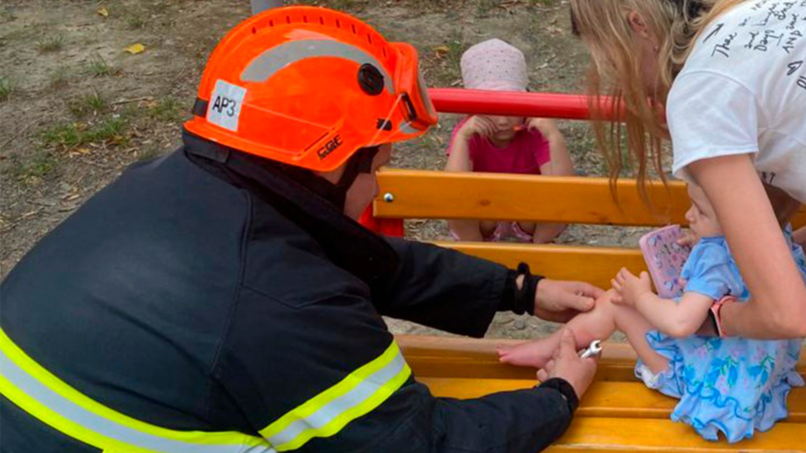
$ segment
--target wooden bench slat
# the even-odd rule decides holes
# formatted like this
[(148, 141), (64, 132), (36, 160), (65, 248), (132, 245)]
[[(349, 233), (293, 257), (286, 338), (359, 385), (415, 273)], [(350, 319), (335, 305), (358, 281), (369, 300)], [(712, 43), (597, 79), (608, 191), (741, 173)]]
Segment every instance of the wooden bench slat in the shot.
[[(583, 417), (607, 417), (668, 419), (678, 400), (663, 395), (646, 387), (642, 382), (613, 382), (597, 381), (591, 387), (581, 402), (577, 415)], [(481, 379), (454, 377), (450, 378), (436, 377), (418, 377), (418, 381), (428, 386), (434, 396), (464, 399), (476, 398), (494, 393), (530, 388), (536, 384), (535, 379)], [(806, 389), (797, 388), (792, 391), (788, 399), (790, 415), (786, 422), (806, 423)]]
[[(469, 378), (529, 380), (535, 378), (534, 370), (524, 367), (517, 367), (500, 363), (495, 348), (497, 344), (510, 345), (519, 344), (523, 340), (491, 340), (445, 337), (400, 335), (396, 338), (408, 363), (418, 378), (430, 377), (447, 378), (458, 377)], [(636, 382), (633, 372), (636, 356), (629, 344), (606, 342), (595, 379), (600, 381)], [(806, 376), (806, 351), (800, 358), (797, 369), (800, 374)]]
[[(568, 177), (546, 177), (536, 178), (522, 175), (477, 173), (453, 173), (433, 171), (385, 169), (378, 174), (381, 198), (375, 201), (375, 215), (384, 218), (514, 219), (527, 221), (627, 225), (659, 225), (685, 222), (683, 215), (688, 208), (689, 202), (683, 185), (679, 183), (670, 186), (671, 201), (663, 187), (653, 187), (654, 198), (659, 206), (672, 205), (671, 214), (658, 218), (640, 201), (634, 182), (626, 180), (619, 183), (620, 207), (612, 200), (607, 179), (598, 178)], [(395, 197), (392, 203), (383, 202), (382, 196), (389, 192)]]
[(603, 288), (610, 288), (611, 280), (623, 266), (636, 273), (647, 270), (645, 261), (639, 249), (548, 245), (535, 245), (465, 242), (436, 242), (437, 245), (489, 260), (514, 268), (521, 262), (527, 263), (533, 271), (552, 279), (584, 281)]
[(732, 445), (723, 440), (714, 442), (704, 440), (688, 425), (667, 420), (648, 419), (593, 418), (581, 417), (575, 419), (566, 433), (557, 443), (544, 451), (550, 453), (584, 453), (638, 451), (645, 453), (724, 453), (740, 451), (744, 453), (764, 452), (769, 453), (789, 453), (805, 451), (803, 438), (806, 431), (806, 424), (794, 423), (779, 423), (771, 430), (765, 433), (758, 433), (751, 439)]
[[(690, 206), (684, 184), (678, 181), (670, 182), (668, 189), (658, 182), (648, 187), (656, 212), (652, 212), (641, 200), (634, 180), (619, 180), (618, 185), (619, 204), (613, 201), (607, 178), (534, 176), (482, 173), (452, 173), (435, 171), (385, 169), (378, 174), (380, 189), (379, 198), (374, 201), (374, 216), (381, 218), (470, 219), (504, 219), (543, 222), (648, 226), (659, 226), (671, 223), (686, 224), (684, 213)], [(798, 225), (806, 225), (806, 211), (801, 210), (796, 221)], [(393, 195), (393, 202), (385, 202), (383, 196), (388, 193)]]

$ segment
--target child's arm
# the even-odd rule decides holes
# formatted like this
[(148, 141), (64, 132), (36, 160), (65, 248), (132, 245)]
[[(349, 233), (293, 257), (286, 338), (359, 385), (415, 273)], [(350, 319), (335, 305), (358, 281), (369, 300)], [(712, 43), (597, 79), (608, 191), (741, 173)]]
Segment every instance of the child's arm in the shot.
[[(470, 152), (470, 143), (473, 136), (478, 134), (484, 136), (492, 134), (494, 130), (494, 126), (488, 119), (477, 116), (471, 116), (455, 133), (448, 152), (448, 159), (445, 170), (451, 172), (473, 172), (473, 164)], [(471, 219), (448, 219), (449, 227), (458, 238), (463, 241), (482, 241), (483, 237), (480, 228), (480, 221)]]
[[(527, 121), (527, 126), (531, 129), (537, 129), (543, 136), (548, 141), (550, 160), (540, 166), (541, 174), (551, 176), (574, 176), (574, 171), (573, 164), (568, 151), (566, 141), (562, 133), (553, 120), (538, 118), (532, 118)], [(534, 243), (546, 243), (551, 241), (564, 231), (567, 225), (563, 224), (537, 224), (533, 236)]]
[(550, 161), (541, 166), (541, 173), (545, 175), (556, 176), (574, 176), (574, 172), (573, 163), (568, 152), (566, 140), (554, 121), (549, 119), (537, 118), (531, 118), (526, 122), (529, 129), (538, 130), (549, 143), (549, 147)]
[(632, 306), (660, 331), (670, 336), (678, 338), (690, 336), (696, 332), (707, 318), (708, 312), (714, 301), (711, 297), (695, 292), (685, 292), (679, 302), (669, 299), (664, 299), (653, 293), (649, 276), (645, 271), (638, 278), (626, 269), (622, 269), (612, 282), (617, 294), (615, 303)]
[(493, 124), (487, 119), (479, 116), (472, 116), (458, 129), (451, 143), (448, 153), (448, 159), (445, 170), (451, 172), (473, 172), (473, 164), (470, 155), (470, 142), (474, 135), (488, 136), (493, 134), (495, 129)]

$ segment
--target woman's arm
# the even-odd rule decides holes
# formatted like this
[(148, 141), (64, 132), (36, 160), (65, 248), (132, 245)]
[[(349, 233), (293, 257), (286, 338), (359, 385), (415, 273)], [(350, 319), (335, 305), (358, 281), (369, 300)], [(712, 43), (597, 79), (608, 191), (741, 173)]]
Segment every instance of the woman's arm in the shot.
[(633, 307), (657, 329), (667, 335), (678, 338), (686, 337), (694, 334), (707, 318), (709, 310), (714, 301), (711, 297), (695, 292), (685, 292), (679, 302), (669, 299), (664, 299), (652, 292), (650, 277), (645, 271), (638, 278), (627, 269), (622, 269), (612, 282), (616, 295), (614, 299), (614, 303)]
[(726, 304), (721, 311), (723, 329), (727, 334), (761, 339), (806, 337), (806, 286), (800, 276), (784, 238), (770, 202), (748, 154), (706, 159), (694, 162), (687, 167), (691, 175), (704, 190), (715, 210), (742, 275), (753, 298), (745, 304)]

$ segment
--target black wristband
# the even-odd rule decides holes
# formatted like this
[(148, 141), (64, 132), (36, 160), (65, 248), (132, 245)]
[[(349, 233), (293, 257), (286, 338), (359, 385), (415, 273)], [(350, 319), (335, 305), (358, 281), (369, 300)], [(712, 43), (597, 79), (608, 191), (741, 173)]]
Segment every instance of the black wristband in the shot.
[(533, 316), (535, 309), (535, 297), (538, 283), (543, 276), (535, 276), (531, 274), (529, 266), (523, 262), (518, 265), (516, 272), (516, 279), (523, 275), (523, 281), (521, 287), (516, 289), (513, 306), (513, 312), (517, 314), (527, 313)]
[[(524, 263), (520, 263), (516, 270), (509, 270), (507, 277), (503, 298), (499, 306), (499, 311), (511, 311), (518, 315), (526, 313), (530, 315), (534, 315), (535, 303), (535, 297), (538, 283), (545, 277), (537, 275), (532, 275), (528, 265)], [(520, 288), (518, 288), (517, 279), (523, 275), (523, 282)]]
[(570, 383), (561, 378), (551, 378), (541, 384), (538, 388), (547, 388), (554, 389), (560, 392), (568, 404), (569, 411), (573, 414), (579, 405), (579, 399)]

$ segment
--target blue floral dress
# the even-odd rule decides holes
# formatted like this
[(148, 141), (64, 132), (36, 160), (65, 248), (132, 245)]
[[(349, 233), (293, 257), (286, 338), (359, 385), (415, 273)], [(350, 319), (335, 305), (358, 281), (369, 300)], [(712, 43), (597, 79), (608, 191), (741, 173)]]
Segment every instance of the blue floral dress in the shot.
[[(705, 439), (717, 441), (719, 431), (732, 443), (753, 436), (754, 430), (767, 431), (778, 421), (788, 417), (786, 397), (793, 386), (804, 386), (803, 378), (795, 371), (801, 348), (801, 340), (763, 341), (732, 337), (728, 338), (714, 338), (695, 336), (684, 338), (674, 338), (657, 331), (650, 331), (646, 338), (654, 350), (670, 360), (668, 369), (656, 376), (639, 360), (635, 372), (648, 386), (670, 396), (680, 399), (671, 416), (672, 420), (688, 423)], [(682, 271), (681, 277), (687, 281), (686, 290), (705, 294), (716, 301), (729, 294), (745, 302), (749, 295), (724, 237), (709, 237), (701, 240), (693, 249)], [(801, 274), (806, 281), (806, 258), (802, 249), (791, 241), (791, 229), (787, 228), (786, 235)]]

